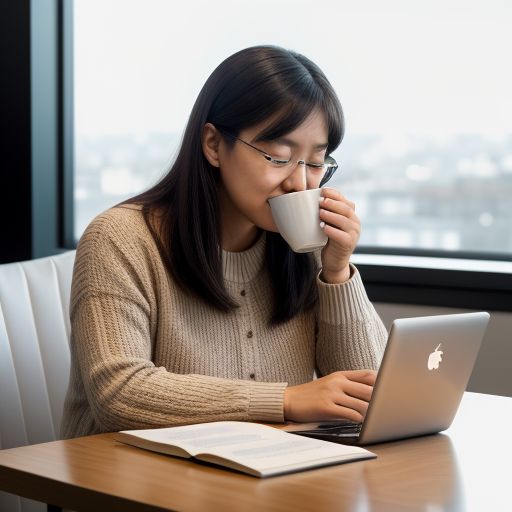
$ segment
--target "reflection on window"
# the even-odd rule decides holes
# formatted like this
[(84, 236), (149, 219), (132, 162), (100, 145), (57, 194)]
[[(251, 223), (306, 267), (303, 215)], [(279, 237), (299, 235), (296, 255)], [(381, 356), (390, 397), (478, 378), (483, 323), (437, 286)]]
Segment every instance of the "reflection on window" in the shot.
[[(512, 11), (500, 1), (482, 1), (479, 9), (467, 9), (464, 3), (424, 3), (394, 2), (396, 9), (389, 9), (376, 0), (362, 4), (319, 0), (316, 8), (326, 12), (336, 28), (330, 31), (295, 30), (311, 24), (311, 4), (300, 0), (239, 5), (223, 0), (213, 3), (197, 0), (178, 7), (164, 0), (75, 0), (75, 237), (79, 237), (94, 215), (150, 186), (164, 174), (176, 152), (192, 104), (207, 76), (222, 59), (239, 49), (256, 44), (276, 44), (303, 52), (322, 67), (340, 95), (346, 116), (346, 137), (335, 154), (342, 171), (330, 183), (355, 202), (363, 227), (360, 246), (512, 254), (512, 92), (512, 75), (502, 54), (512, 44)], [(267, 8), (279, 22), (279, 32), (266, 22)], [(230, 17), (217, 15), (229, 9)], [(194, 26), (193, 38), (188, 27)]]

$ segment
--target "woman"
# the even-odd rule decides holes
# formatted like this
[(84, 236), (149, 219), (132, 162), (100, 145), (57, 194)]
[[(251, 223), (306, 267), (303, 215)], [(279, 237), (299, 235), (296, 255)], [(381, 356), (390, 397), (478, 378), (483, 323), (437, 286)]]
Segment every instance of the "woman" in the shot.
[(71, 296), (71, 379), (65, 406), (62, 435), (68, 437), (125, 429), (150, 428), (222, 420), (279, 422), (348, 418), (359, 422), (364, 417), (386, 340), (386, 331), (366, 295), (357, 269), (348, 262), (359, 237), (360, 225), (352, 203), (334, 189), (324, 188), (319, 218), (329, 242), (319, 254), (294, 254), (279, 234), (266, 201), (273, 196), (318, 186), (334, 168), (322, 164), (343, 139), (343, 111), (334, 91), (320, 69), (304, 56), (281, 48), (262, 46), (245, 49), (226, 59), (209, 77), (193, 108), (178, 155), (168, 174), (150, 190), (97, 216), (83, 234), (77, 250)]

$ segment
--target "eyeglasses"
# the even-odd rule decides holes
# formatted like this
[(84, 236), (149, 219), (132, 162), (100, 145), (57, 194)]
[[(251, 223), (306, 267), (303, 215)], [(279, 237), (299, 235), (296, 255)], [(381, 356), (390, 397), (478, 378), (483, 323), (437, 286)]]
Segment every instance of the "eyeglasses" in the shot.
[[(298, 160), (295, 164), (303, 165), (307, 168), (309, 168), (315, 172), (317, 172), (322, 176), (318, 188), (322, 187), (326, 183), (330, 180), (335, 172), (338, 168), (338, 164), (334, 158), (330, 156), (327, 156), (323, 163), (313, 163), (302, 160)], [(274, 157), (244, 140), (222, 129), (218, 128), (220, 132), (234, 140), (240, 142), (255, 150), (263, 156), (265, 160), (275, 167), (280, 168), (288, 168), (293, 164), (292, 159), (283, 159)]]

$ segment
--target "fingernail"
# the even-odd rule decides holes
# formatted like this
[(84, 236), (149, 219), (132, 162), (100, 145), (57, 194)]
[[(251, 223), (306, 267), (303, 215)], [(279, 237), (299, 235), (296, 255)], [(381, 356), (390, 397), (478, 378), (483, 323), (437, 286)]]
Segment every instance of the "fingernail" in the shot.
[(323, 229), (325, 225), (325, 222), (323, 221), (319, 223), (321, 224), (320, 225), (321, 229)]
[(325, 199), (325, 197), (321, 196), (320, 195), (319, 202), (322, 203)]

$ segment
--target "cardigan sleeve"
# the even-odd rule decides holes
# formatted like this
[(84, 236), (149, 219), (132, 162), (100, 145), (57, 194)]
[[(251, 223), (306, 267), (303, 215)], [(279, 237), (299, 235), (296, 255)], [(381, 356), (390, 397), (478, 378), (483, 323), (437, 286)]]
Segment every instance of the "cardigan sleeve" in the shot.
[(383, 355), (387, 339), (387, 331), (373, 306), (368, 298), (357, 268), (351, 265), (352, 274), (349, 280), (340, 284), (329, 284), (322, 281), (318, 273), (317, 278), (317, 284), (319, 297), (317, 321), (318, 327), (316, 350), (316, 362), (317, 372), (321, 375), (326, 375), (333, 372), (343, 370), (368, 369), (378, 369)]
[(152, 334), (157, 327), (152, 320), (152, 310), (157, 307), (152, 291), (151, 283), (154, 278), (144, 242), (127, 233), (128, 227), (116, 222), (115, 215), (102, 215), (92, 223), (83, 236), (78, 247), (74, 269), (70, 312), (72, 331), (71, 339), (72, 369), (78, 376), (73, 390), (73, 377), (68, 395), (70, 403), (81, 387), (98, 431), (111, 431), (169, 426), (221, 420), (283, 422), (283, 397), (286, 384), (227, 379), (194, 374), (175, 374), (155, 365), (152, 360)]

